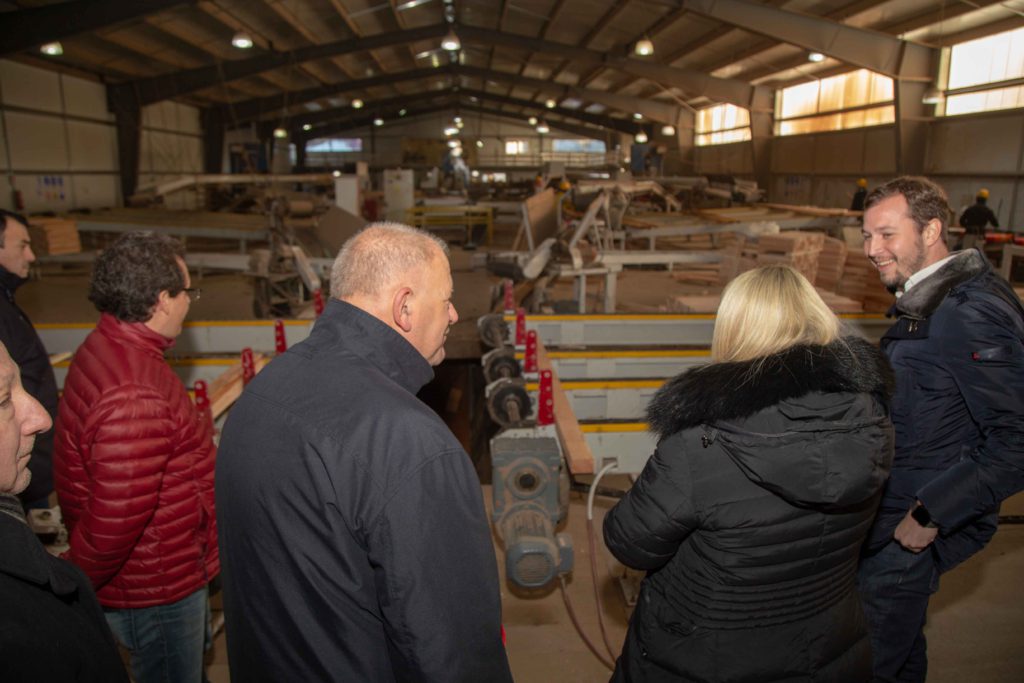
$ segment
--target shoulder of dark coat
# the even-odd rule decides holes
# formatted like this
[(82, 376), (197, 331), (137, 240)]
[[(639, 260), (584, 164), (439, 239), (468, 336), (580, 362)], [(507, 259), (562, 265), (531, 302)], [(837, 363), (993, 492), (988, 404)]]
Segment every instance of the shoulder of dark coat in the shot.
[(954, 290), (968, 295), (973, 290), (981, 289), (998, 295), (1020, 310), (1020, 302), (1009, 286), (992, 268), (988, 261), (978, 249), (968, 249), (954, 254), (952, 258), (934, 273), (920, 282), (897, 300), (896, 309), (902, 314), (922, 319), (931, 316)]
[(650, 401), (647, 416), (651, 431), (663, 437), (700, 424), (743, 418), (783, 401), (815, 392), (832, 393), (872, 393), (887, 403), (893, 392), (895, 381), (887, 360), (875, 345), (859, 337), (846, 337), (827, 345), (796, 345), (773, 355), (742, 362), (716, 363), (687, 371), (666, 383)]

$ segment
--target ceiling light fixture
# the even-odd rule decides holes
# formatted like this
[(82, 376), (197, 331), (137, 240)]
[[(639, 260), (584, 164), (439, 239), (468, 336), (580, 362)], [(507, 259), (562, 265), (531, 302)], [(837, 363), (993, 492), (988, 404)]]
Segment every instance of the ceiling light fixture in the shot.
[(654, 46), (652, 41), (645, 35), (643, 38), (637, 41), (634, 47), (634, 53), (639, 56), (648, 56), (654, 54)]
[(483, 148), (484, 144), (482, 140), (478, 139), (475, 144), (477, 148)]
[(312, 125), (307, 123), (302, 126), (303, 131), (308, 131), (312, 129)]
[(384, 120), (383, 119), (378, 117), (373, 120), (374, 127), (375, 126), (379, 127), (384, 124)]
[(556, 107), (557, 103), (554, 99), (549, 99), (545, 100), (545, 105), (548, 109), (552, 109)]
[(341, 177), (342, 174), (340, 170), (335, 170), (332, 172), (332, 176), (336, 178)]
[(670, 125), (664, 125), (661, 130), (661, 134), (664, 136), (673, 136), (676, 134), (676, 130), (674, 126)]
[(58, 41), (57, 41), (44, 44), (39, 48), (41, 53), (50, 56), (59, 56), (63, 54), (63, 45)]
[(364, 102), (360, 98), (356, 98), (352, 100), (351, 105), (354, 109), (360, 109), (364, 106)]
[(405, 108), (403, 108), (399, 110), (398, 114), (400, 117), (404, 117), (406, 115), (407, 111)]
[(446, 136), (450, 136), (454, 135), (458, 133), (458, 129), (453, 126), (449, 126), (444, 129), (444, 133)]
[(529, 116), (528, 121), (529, 125), (534, 126), (536, 125), (538, 121), (537, 117), (533, 116)]
[(638, 113), (634, 113), (633, 116), (634, 120), (642, 120), (643, 118), (642, 114)]
[(234, 47), (240, 49), (249, 49), (253, 47), (254, 43), (251, 37), (246, 33), (241, 31), (234, 34), (231, 42)]
[(809, 62), (815, 63), (819, 63), (825, 60), (825, 56), (823, 53), (817, 52), (809, 52), (807, 58)]
[(460, 49), (461, 43), (453, 28), (450, 28), (448, 32), (443, 39), (441, 45), (442, 48), (448, 51), (455, 51)]
[(945, 98), (943, 91), (933, 86), (928, 88), (924, 93), (922, 99), (922, 103), (927, 104), (940, 104)]
[(288, 132), (285, 128), (281, 127), (276, 127), (273, 132), (273, 136), (278, 139), (283, 139), (288, 137)]
[(536, 126), (536, 131), (540, 134), (546, 134), (550, 132), (548, 125), (543, 120)]
[(643, 144), (648, 142), (648, 137), (646, 133), (642, 130), (635, 135), (635, 142), (639, 144)]

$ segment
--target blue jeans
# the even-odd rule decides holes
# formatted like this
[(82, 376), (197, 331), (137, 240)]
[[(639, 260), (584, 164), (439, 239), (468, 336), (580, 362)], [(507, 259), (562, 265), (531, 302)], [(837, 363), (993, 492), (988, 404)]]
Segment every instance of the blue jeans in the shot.
[(204, 679), (204, 654), (209, 618), (209, 606), (207, 588), (205, 587), (174, 603), (147, 608), (129, 609), (105, 609), (105, 616), (117, 642), (129, 651), (131, 672), (136, 683), (201, 683)]
[(858, 585), (871, 640), (874, 682), (924, 683), (927, 671), (926, 641), (923, 630), (929, 599), (938, 588), (939, 574), (932, 551), (928, 549), (916, 554), (904, 549), (898, 542), (892, 541), (876, 554), (862, 559), (858, 575)]

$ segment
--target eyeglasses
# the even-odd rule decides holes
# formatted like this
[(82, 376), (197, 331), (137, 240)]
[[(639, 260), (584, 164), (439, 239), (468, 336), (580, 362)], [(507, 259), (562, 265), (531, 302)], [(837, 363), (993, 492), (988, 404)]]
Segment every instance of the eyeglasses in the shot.
[(201, 296), (201, 288), (184, 288), (183, 290), (188, 296), (191, 302), (195, 302), (199, 300)]

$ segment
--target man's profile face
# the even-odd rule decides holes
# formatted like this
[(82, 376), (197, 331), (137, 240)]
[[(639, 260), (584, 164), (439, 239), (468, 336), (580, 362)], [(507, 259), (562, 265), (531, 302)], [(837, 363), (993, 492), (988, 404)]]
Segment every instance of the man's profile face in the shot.
[(450, 328), (458, 319), (458, 314), (452, 302), (453, 283), (448, 260), (439, 249), (437, 254), (424, 269), (414, 301), (416, 316), (410, 341), (425, 359), (433, 366), (439, 365), (444, 359), (445, 355), (444, 345)]
[(4, 348), (0, 344), (0, 492), (16, 494), (24, 490), (32, 479), (28, 466), (36, 435), (48, 430), (52, 424), (51, 418), (39, 402), (28, 394), (22, 386), (19, 369)]
[(922, 233), (910, 216), (908, 204), (903, 195), (895, 195), (885, 199), (865, 211), (863, 228), (864, 252), (878, 270), (882, 282), (889, 290), (894, 292), (900, 289), (912, 275), (923, 268), (926, 262), (926, 247)]
[(28, 278), (30, 264), (37, 260), (30, 246), (30, 238), (26, 226), (11, 217), (6, 217), (6, 228), (3, 235), (3, 244), (0, 248), (0, 265), (9, 272), (23, 278)]

